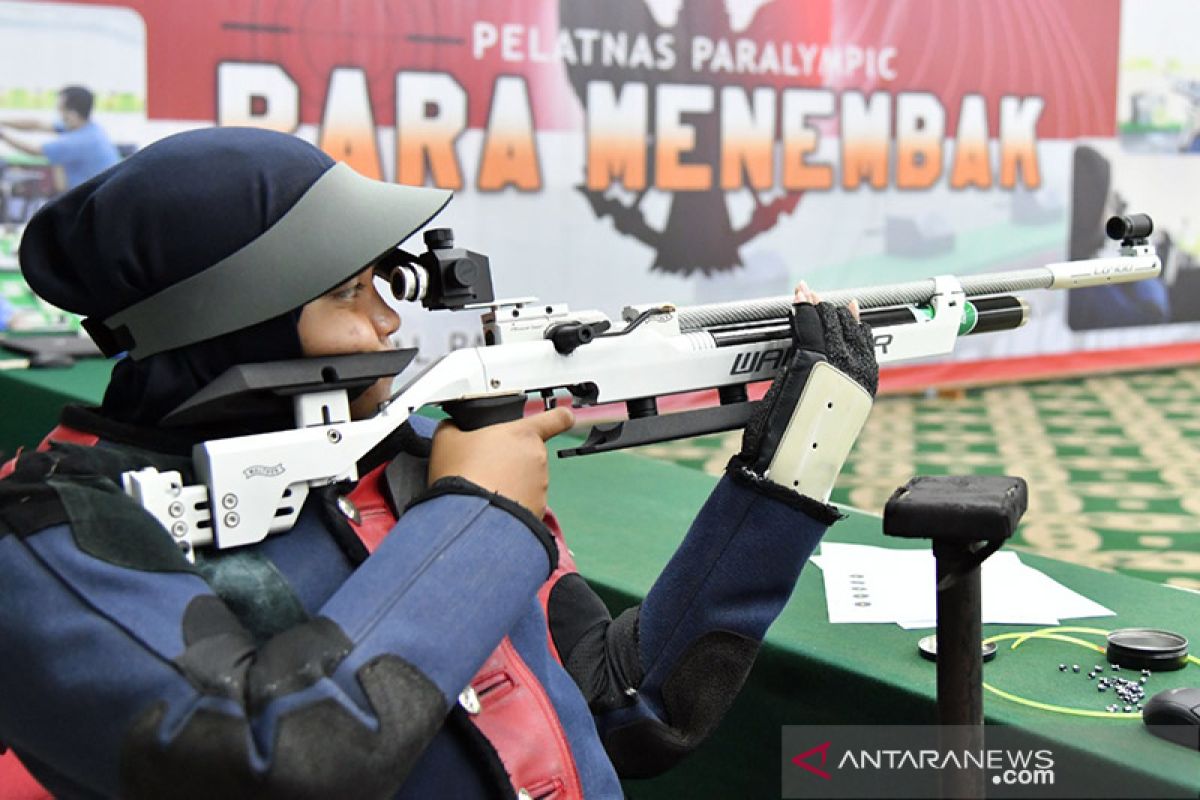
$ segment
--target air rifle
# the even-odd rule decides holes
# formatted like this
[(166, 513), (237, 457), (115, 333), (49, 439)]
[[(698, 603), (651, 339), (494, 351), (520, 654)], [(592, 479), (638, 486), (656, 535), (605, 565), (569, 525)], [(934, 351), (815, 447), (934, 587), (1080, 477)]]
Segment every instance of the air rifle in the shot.
[[(538, 303), (535, 298), (494, 301), (487, 257), (454, 247), (451, 232), (440, 229), (425, 233), (428, 252), (418, 257), (401, 251), (378, 268), (398, 298), (437, 308), (483, 310), (484, 346), (453, 351), (410, 377), (404, 371), (417, 353), (411, 350), (235, 366), (170, 414), (164, 424), (194, 425), (292, 405), (294, 429), (202, 442), (193, 449), (196, 485), (184, 486), (179, 473), (149, 469), (122, 475), (126, 491), (162, 522), (189, 557), (198, 546), (234, 547), (253, 543), (292, 527), (310, 488), (358, 478), (356, 462), (424, 405), (439, 405), (465, 430), (520, 417), (531, 395), (551, 407), (558, 395), (569, 395), (576, 406), (625, 402), (627, 419), (595, 426), (582, 445), (558, 452), (560, 456), (586, 455), (743, 427), (756, 404), (748, 399), (747, 384), (773, 379), (790, 349), (791, 296), (687, 307), (659, 303), (627, 307), (617, 323), (598, 311), (572, 312), (565, 305)], [(1109, 219), (1107, 233), (1122, 243), (1118, 256), (1050, 264), (1040, 268), (960, 277), (944, 276), (904, 283), (822, 293), (825, 301), (841, 306), (856, 298), (874, 333), (877, 359), (881, 364), (951, 353), (959, 336), (1017, 328), (1026, 322), (1030, 307), (1012, 293), (1041, 289), (1069, 289), (1136, 281), (1158, 276), (1162, 264), (1148, 241), (1153, 222), (1143, 214)], [(348, 393), (399, 373), (399, 388), (371, 419), (351, 420)], [(720, 402), (712, 407), (659, 415), (658, 397), (716, 388)]]

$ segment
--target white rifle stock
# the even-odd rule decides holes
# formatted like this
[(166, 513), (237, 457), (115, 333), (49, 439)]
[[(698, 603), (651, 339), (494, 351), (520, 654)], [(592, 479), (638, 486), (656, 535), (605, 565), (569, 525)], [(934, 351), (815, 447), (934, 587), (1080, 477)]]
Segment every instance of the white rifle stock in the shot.
[[(520, 416), (528, 398), (570, 394), (576, 406), (626, 402), (628, 420), (594, 427), (586, 443), (559, 455), (580, 455), (738, 428), (749, 418), (754, 404), (747, 399), (746, 384), (771, 379), (783, 364), (791, 344), (787, 319), (793, 301), (788, 297), (689, 307), (657, 304), (629, 307), (615, 324), (598, 311), (572, 312), (564, 305), (540, 305), (531, 298), (489, 304), (484, 319), (485, 346), (453, 351), (410, 378), (402, 373), (400, 388), (374, 418), (351, 421), (346, 388), (330, 382), (328, 365), (313, 385), (292, 389), (295, 429), (201, 442), (192, 455), (199, 485), (183, 486), (179, 473), (133, 472), (123, 475), (126, 490), (160, 520), (190, 558), (196, 546), (211, 544), (223, 548), (252, 544), (292, 526), (310, 488), (358, 478), (356, 462), (422, 406), (441, 405), (465, 428)], [(1157, 276), (1162, 267), (1153, 247), (1138, 239), (1126, 239), (1119, 256), (1053, 264), (1034, 269), (960, 277), (946, 276), (899, 284), (822, 293), (826, 301), (843, 306), (855, 297), (875, 332), (876, 353), (880, 364), (950, 353), (960, 335), (1019, 327), (1026, 320), (1029, 306), (1009, 293), (1041, 289), (1079, 288), (1143, 280)], [(717, 388), (722, 403), (709, 408), (658, 415), (657, 397)]]

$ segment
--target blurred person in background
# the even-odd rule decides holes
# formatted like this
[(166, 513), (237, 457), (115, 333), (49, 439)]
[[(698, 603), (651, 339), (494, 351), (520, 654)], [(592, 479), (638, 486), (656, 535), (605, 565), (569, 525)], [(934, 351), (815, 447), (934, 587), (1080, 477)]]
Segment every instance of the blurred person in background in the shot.
[[(82, 86), (67, 86), (59, 92), (57, 109), (61, 118), (52, 125), (36, 120), (0, 121), (0, 138), (10, 146), (29, 155), (44, 157), (51, 164), (62, 168), (65, 181), (64, 189), (69, 190), (120, 161), (119, 153), (104, 130), (90, 118), (94, 103), (94, 94)], [(46, 133), (57, 132), (58, 136), (42, 143), (31, 143), (14, 137), (6, 131), (6, 127), (14, 130)]]

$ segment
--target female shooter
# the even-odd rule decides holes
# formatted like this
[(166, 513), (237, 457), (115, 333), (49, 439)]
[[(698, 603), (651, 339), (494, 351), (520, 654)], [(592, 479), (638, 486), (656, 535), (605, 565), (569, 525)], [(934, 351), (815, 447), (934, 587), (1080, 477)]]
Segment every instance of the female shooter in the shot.
[[(147, 467), (176, 470), (194, 484), (190, 450), (198, 442), (292, 427), (270, 409), (250, 405), (202, 425), (166, 427), (163, 417), (231, 366), (382, 349), (400, 321), (376, 294), (369, 267), (442, 210), (448, 193), (367, 181), (295, 137), (255, 130), (215, 129), (171, 135), (71, 191), (35, 215), (21, 245), (21, 266), (30, 285), (49, 302), (89, 318), (89, 330), (104, 347), (125, 349), (99, 408), (69, 407), (42, 447), (11, 462), (0, 485), (0, 598), (0, 738), (48, 791), (62, 797), (620, 797), (619, 777), (652, 776), (673, 765), (711, 733), (741, 686), (767, 628), (784, 606), (803, 565), (838, 512), (824, 502), (833, 478), (802, 483), (771, 470), (798, 435), (791, 423), (813, 375), (873, 396), (876, 376), (870, 333), (846, 311), (802, 302), (793, 313), (794, 351), (744, 435), (744, 444), (644, 601), (613, 619), (576, 570), (546, 501), (546, 439), (570, 427), (571, 412), (562, 409), (469, 433), (414, 417), (360, 466), (361, 481), (310, 493), (293, 529), (240, 549), (200, 549), (191, 564), (161, 525), (121, 489), (121, 474)], [(143, 302), (152, 312), (130, 328), (106, 324)], [(377, 384), (355, 399), (354, 412), (368, 415), (386, 387)], [(829, 444), (849, 450), (857, 428)]]

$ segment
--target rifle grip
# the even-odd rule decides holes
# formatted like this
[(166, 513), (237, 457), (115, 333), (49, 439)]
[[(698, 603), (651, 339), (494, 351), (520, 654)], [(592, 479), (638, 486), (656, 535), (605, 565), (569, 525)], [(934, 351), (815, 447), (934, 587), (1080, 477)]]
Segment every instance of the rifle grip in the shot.
[(443, 409), (462, 431), (473, 431), (486, 426), (520, 419), (523, 415), (526, 398), (524, 394), (451, 401), (442, 404)]

